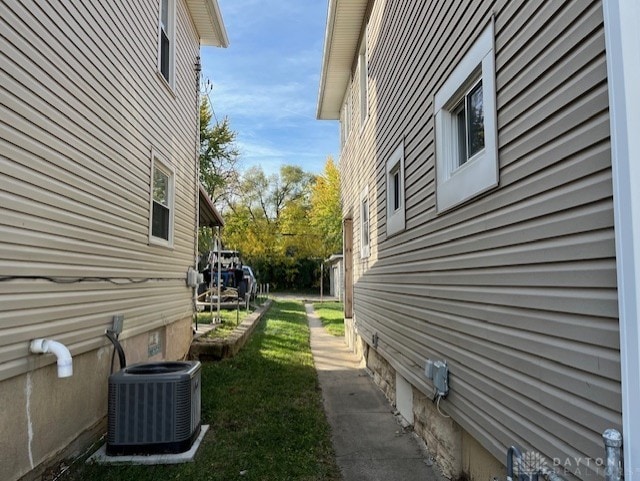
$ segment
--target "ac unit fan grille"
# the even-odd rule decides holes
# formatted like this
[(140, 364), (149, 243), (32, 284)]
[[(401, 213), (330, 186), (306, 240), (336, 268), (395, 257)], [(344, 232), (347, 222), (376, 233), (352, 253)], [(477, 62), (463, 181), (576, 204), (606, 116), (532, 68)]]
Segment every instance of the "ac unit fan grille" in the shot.
[[(116, 443), (150, 443), (167, 442), (184, 439), (188, 434), (180, 437), (176, 429), (177, 419), (176, 410), (184, 408), (178, 400), (176, 384), (158, 382), (140, 384), (123, 384), (112, 386), (111, 393), (111, 401), (116, 408), (110, 413), (109, 422), (109, 441)], [(186, 384), (187, 404), (189, 401), (189, 384)], [(185, 395), (185, 391), (183, 387), (180, 394)]]

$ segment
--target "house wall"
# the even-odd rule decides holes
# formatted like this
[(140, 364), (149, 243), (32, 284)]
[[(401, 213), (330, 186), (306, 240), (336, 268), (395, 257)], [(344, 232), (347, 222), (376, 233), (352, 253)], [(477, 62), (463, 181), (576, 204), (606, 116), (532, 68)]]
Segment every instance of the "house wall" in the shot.
[[(0, 4), (0, 30), (3, 36), (0, 66), (0, 288), (0, 426), (0, 479), (16, 479), (47, 461), (82, 432), (94, 426), (106, 415), (106, 391), (112, 348), (104, 333), (117, 313), (124, 315), (123, 343), (130, 363), (150, 359), (178, 359), (187, 352), (191, 335), (192, 293), (185, 283), (187, 268), (194, 264), (196, 209), (197, 86), (194, 65), (199, 52), (199, 40), (183, 1), (176, 1), (176, 82), (172, 91), (157, 69), (158, 0), (139, 2), (63, 2), (7, 1)], [(151, 149), (175, 167), (174, 243), (172, 249), (149, 245)], [(53, 338), (69, 347), (74, 358), (74, 377), (58, 380), (53, 355), (29, 355), (29, 341), (37, 337)]]
[[(340, 161), (345, 217), (353, 216), (354, 306), (353, 329), (347, 325), (351, 344), (358, 347), (378, 336), (377, 348), (364, 347), (363, 354), (373, 351), (430, 400), (434, 393), (423, 372), (426, 358), (447, 360), (450, 368), (450, 394), (440, 405), (464, 439), (473, 439), (490, 455), (504, 463), (507, 447), (515, 443), (557, 461), (580, 478), (604, 477), (595, 461), (603, 456), (601, 433), (608, 427), (620, 428), (621, 416), (618, 324), (606, 70), (602, 7), (599, 1), (537, 2), (510, 1), (426, 2), (372, 0), (369, 21), (369, 118), (362, 127), (357, 121), (344, 145)], [(499, 165), (499, 187), (456, 209), (438, 214), (435, 203), (433, 96), (494, 15)], [(405, 155), (406, 230), (391, 237), (386, 237), (385, 162), (403, 140)], [(360, 259), (359, 200), (366, 184), (370, 193), (372, 255)], [(358, 105), (358, 73), (355, 58), (349, 97)], [(460, 460), (451, 474), (471, 476), (479, 470)], [(472, 449), (461, 444), (457, 456)]]

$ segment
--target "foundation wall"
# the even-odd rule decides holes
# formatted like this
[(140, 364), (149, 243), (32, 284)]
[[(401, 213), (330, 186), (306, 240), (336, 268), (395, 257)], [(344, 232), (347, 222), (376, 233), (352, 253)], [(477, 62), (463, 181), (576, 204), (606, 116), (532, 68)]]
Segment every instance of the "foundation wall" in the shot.
[[(412, 399), (413, 429), (425, 442), (429, 451), (442, 475), (451, 480), (490, 481), (495, 478), (503, 480), (506, 474), (504, 465), (483, 447), (467, 432), (441, 409), (440, 413), (432, 400), (414, 386), (412, 386)], [(391, 404), (395, 406), (397, 399), (397, 383), (395, 377), (399, 375), (387, 360), (375, 349), (369, 345), (352, 329), (346, 329), (347, 341), (354, 351), (364, 356), (366, 366), (370, 371), (375, 383), (380, 387)]]
[[(0, 479), (4, 481), (41, 479), (43, 472), (64, 459), (76, 457), (106, 432), (107, 395), (113, 347), (105, 338), (105, 345), (99, 349), (73, 357), (73, 377), (58, 379), (56, 363), (5, 380), (0, 385), (0, 424), (2, 435), (0, 439)], [(191, 338), (191, 317), (122, 341), (128, 365), (138, 362), (158, 360), (176, 360), (185, 357)], [(120, 369), (117, 354), (114, 360), (114, 370)]]

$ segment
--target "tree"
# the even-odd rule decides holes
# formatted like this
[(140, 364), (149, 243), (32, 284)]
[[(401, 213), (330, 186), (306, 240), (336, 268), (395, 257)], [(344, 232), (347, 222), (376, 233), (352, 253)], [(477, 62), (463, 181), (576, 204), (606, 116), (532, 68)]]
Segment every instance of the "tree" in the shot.
[[(227, 227), (225, 231), (225, 240), (244, 252), (262, 250), (263, 253), (282, 254), (285, 249), (284, 237), (294, 234), (293, 230), (307, 219), (309, 210), (310, 186), (314, 177), (296, 166), (282, 166), (279, 173), (267, 176), (259, 165), (247, 170), (238, 183), (238, 188), (229, 207), (231, 211), (226, 215)], [(228, 225), (236, 223), (242, 218), (245, 231), (230, 229)], [(247, 248), (240, 248), (243, 243)], [(252, 243), (257, 240), (258, 246)]]
[(302, 274), (310, 279), (314, 277), (303, 272), (305, 260), (318, 256), (321, 239), (312, 231), (309, 221), (311, 186), (315, 177), (296, 166), (283, 166), (278, 173), (267, 176), (261, 167), (253, 167), (246, 171), (238, 184), (238, 189), (225, 216), (226, 225), (223, 234), (225, 244), (229, 247), (241, 251), (244, 260), (255, 268), (262, 282), (269, 282), (273, 284), (292, 286), (300, 285)]
[[(199, 129), (200, 146), (199, 153), (199, 179), (206, 191), (218, 208), (222, 211), (226, 199), (230, 197), (237, 183), (238, 173), (239, 153), (235, 144), (236, 134), (230, 127), (228, 118), (225, 117), (221, 123), (212, 124), (213, 113), (207, 97), (202, 97), (200, 104), (199, 113), (200, 120)], [(198, 249), (201, 254), (207, 252), (213, 245), (213, 232), (207, 228), (199, 228), (198, 233)]]
[(310, 214), (311, 224), (316, 232), (323, 240), (322, 246), (323, 250), (322, 254), (326, 257), (332, 254), (342, 251), (342, 212), (340, 196), (340, 177), (339, 170), (333, 161), (332, 157), (328, 156), (323, 174), (316, 178), (311, 190), (311, 209)]
[(273, 207), (276, 220), (280, 217), (283, 209), (295, 203), (301, 203), (304, 207), (308, 206), (310, 191), (310, 187), (314, 179), (312, 175), (305, 172), (298, 166), (285, 165), (281, 167), (279, 175), (272, 176), (272, 188), (270, 194), (270, 202)]
[(208, 194), (216, 205), (220, 205), (221, 201), (227, 198), (234, 189), (238, 179), (238, 171), (239, 153), (235, 144), (236, 134), (230, 127), (228, 117), (223, 118), (222, 122), (211, 125), (213, 114), (207, 98), (203, 97), (200, 104), (200, 149), (199, 158), (200, 180)]
[(311, 174), (306, 173), (298, 166), (285, 165), (281, 167), (279, 172), (267, 177), (260, 166), (254, 166), (247, 170), (240, 180), (233, 200), (230, 204), (232, 211), (238, 205), (250, 207), (252, 218), (262, 217), (269, 223), (278, 222), (285, 207), (293, 202), (308, 202), (310, 191), (310, 185), (314, 178)]

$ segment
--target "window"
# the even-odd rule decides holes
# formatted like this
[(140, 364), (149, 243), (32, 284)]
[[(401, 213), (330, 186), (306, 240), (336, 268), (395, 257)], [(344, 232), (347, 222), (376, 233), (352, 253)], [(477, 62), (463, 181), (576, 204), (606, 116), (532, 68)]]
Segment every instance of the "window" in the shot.
[(368, 23), (365, 29), (365, 31), (363, 40), (360, 49), (358, 60), (359, 79), (360, 97), (360, 125), (363, 126), (368, 116), (368, 78), (367, 41)]
[(350, 87), (346, 91), (341, 114), (341, 144), (343, 147), (348, 138), (351, 131), (351, 97), (352, 91)]
[(366, 187), (361, 194), (360, 220), (361, 254), (361, 258), (369, 257), (370, 253), (370, 218), (368, 192), (368, 187)]
[(174, 0), (160, 0), (159, 35), (158, 58), (158, 68), (161, 74), (172, 88), (174, 84), (174, 52), (175, 48), (174, 44), (175, 8)]
[(498, 184), (498, 163), (497, 148), (495, 74), (493, 45), (494, 37), (492, 22), (484, 31), (459, 63), (435, 96), (434, 103), (436, 147), (436, 194), (438, 211), (443, 211), (467, 201)]
[(387, 228), (387, 235), (390, 236), (405, 229), (405, 207), (404, 178), (404, 147), (402, 142), (389, 158), (386, 164), (387, 204), (386, 214)]
[(461, 100), (458, 106), (454, 108), (453, 113), (456, 118), (454, 123), (455, 131), (453, 135), (457, 138), (457, 150), (456, 154), (458, 167), (464, 165), (467, 161), (484, 148), (484, 125), (482, 85), (482, 81), (480, 79)]
[(392, 212), (397, 212), (400, 207), (400, 192), (399, 192), (401, 184), (400, 181), (400, 167), (396, 165), (391, 173), (392, 183), (392, 201), (391, 205), (392, 207)]
[(343, 104), (343, 106), (340, 113), (340, 142), (341, 148), (343, 147), (346, 142), (347, 135), (346, 114), (346, 108)]
[(163, 162), (152, 152), (151, 204), (150, 237), (150, 243), (164, 245), (168, 247), (172, 247), (173, 228), (174, 184), (174, 173), (173, 169)]

